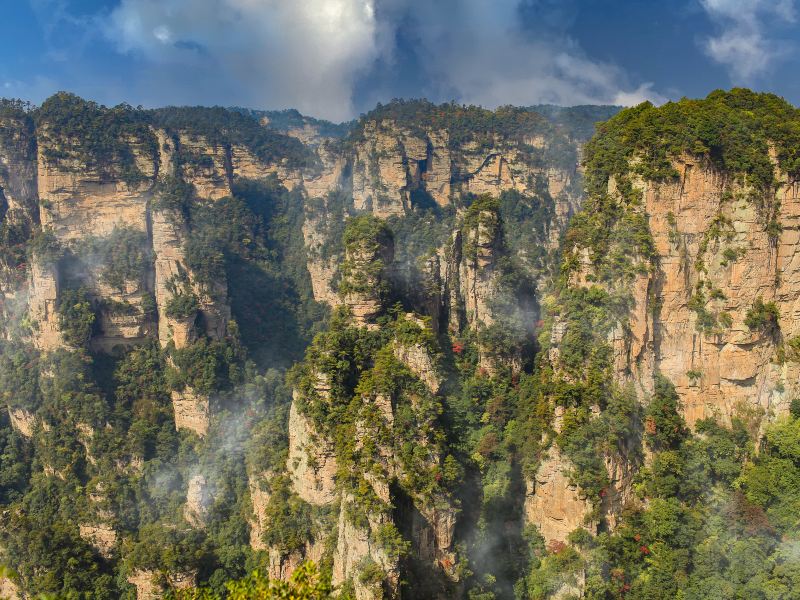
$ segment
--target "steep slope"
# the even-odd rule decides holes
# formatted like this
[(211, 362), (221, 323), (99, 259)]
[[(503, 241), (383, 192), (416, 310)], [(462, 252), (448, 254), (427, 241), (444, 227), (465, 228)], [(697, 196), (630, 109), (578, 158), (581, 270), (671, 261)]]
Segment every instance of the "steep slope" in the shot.
[[(796, 476), (798, 464), (779, 437), (797, 428), (796, 367), (793, 350), (797, 326), (794, 264), (800, 112), (778, 97), (738, 89), (658, 107), (646, 104), (624, 111), (604, 124), (586, 148), (587, 199), (565, 234), (560, 282), (544, 302), (547, 323), (535, 383), (552, 415), (549, 458), (528, 475), (527, 519), (562, 544), (527, 577), (529, 592), (623, 593), (634, 598), (731, 597), (763, 594), (769, 587), (785, 598), (796, 560), (785, 552), (798, 531), (781, 512), (797, 498), (790, 485), (778, 484), (767, 494), (763, 486), (783, 468), (789, 480)], [(572, 498), (554, 493), (554, 460), (569, 477)], [(744, 577), (737, 553), (760, 553), (765, 562)], [(576, 529), (580, 526), (598, 536), (594, 539)]]
[[(493, 112), (470, 106), (446, 105), (438, 106), (422, 101), (396, 101), (366, 114), (342, 142), (330, 143), (319, 148), (327, 179), (345, 194), (346, 201), (341, 210), (353, 212), (368, 211), (379, 217), (400, 220), (412, 214), (446, 223), (440, 228), (448, 232), (452, 227), (452, 215), (462, 209), (462, 198), (479, 194), (504, 195), (508, 209), (515, 212), (515, 218), (536, 223), (524, 243), (513, 249), (535, 268), (539, 267), (542, 254), (557, 247), (559, 234), (579, 203), (581, 192), (578, 155), (583, 137), (571, 137), (538, 114), (521, 109), (507, 108)], [(312, 252), (309, 266), (318, 300), (331, 299), (332, 263), (337, 259), (331, 256), (320, 233), (325, 231), (325, 215), (332, 211), (323, 201), (324, 209), (309, 211), (307, 242)], [(417, 247), (414, 257), (404, 261), (411, 275), (428, 249)], [(311, 197), (318, 196), (318, 191), (307, 186)]]
[[(596, 214), (586, 213), (573, 226), (567, 240), (568, 257), (564, 274), (577, 288), (597, 284), (613, 294), (629, 284), (628, 313), (620, 313), (623, 320), (612, 335), (613, 361), (616, 380), (632, 379), (643, 392), (652, 392), (654, 375), (660, 372), (676, 385), (689, 424), (711, 415), (729, 422), (739, 404), (772, 417), (787, 411), (789, 400), (796, 395), (796, 374), (790, 346), (797, 333), (795, 271), (797, 203), (795, 110), (777, 99), (736, 92), (712, 94), (707, 100), (671, 105), (658, 110), (644, 105), (611, 121), (588, 149), (590, 198)], [(643, 153), (650, 138), (658, 141)]]
[[(530, 111), (395, 102), (341, 128), (295, 116), (198, 107), (142, 111), (124, 105), (110, 109), (60, 93), (37, 108), (5, 102), (0, 113), (0, 215), (2, 219), (2, 337), (0, 447), (0, 554), (19, 575), (1, 581), (27, 593), (81, 594), (85, 597), (158, 597), (166, 591), (205, 583), (220, 592), (224, 581), (261, 566), (274, 577), (288, 579), (304, 559), (315, 560), (344, 597), (458, 597), (486, 588), (508, 596), (525, 563), (521, 532), (525, 488), (515, 450), (528, 431), (506, 435), (530, 377), (539, 309), (536, 289), (552, 275), (562, 230), (581, 201), (577, 158), (584, 140)], [(288, 384), (283, 375), (298, 360)]]

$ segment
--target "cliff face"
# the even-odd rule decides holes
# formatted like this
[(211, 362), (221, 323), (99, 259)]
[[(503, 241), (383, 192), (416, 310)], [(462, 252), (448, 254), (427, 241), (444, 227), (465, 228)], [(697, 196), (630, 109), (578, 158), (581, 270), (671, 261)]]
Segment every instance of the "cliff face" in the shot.
[[(635, 312), (631, 322), (633, 337), (629, 348), (618, 344), (618, 372), (632, 371), (644, 386), (654, 372), (661, 372), (674, 383), (682, 399), (685, 417), (690, 424), (701, 418), (716, 417), (729, 421), (738, 409), (749, 408), (770, 416), (787, 412), (789, 400), (797, 394), (797, 363), (777, 356), (783, 344), (797, 335), (796, 255), (797, 251), (798, 186), (777, 168), (779, 181), (775, 194), (779, 207), (776, 217), (782, 228), (780, 233), (768, 231), (769, 215), (748, 198), (748, 189), (732, 184), (729, 178), (703, 161), (684, 157), (673, 163), (679, 175), (677, 183), (664, 185), (644, 184), (643, 201), (655, 246), (659, 268), (648, 281), (637, 283), (634, 294)], [(776, 305), (779, 319), (754, 326), (747, 325), (747, 317), (759, 301)], [(718, 322), (710, 328), (703, 323), (710, 313)]]
[[(23, 244), (37, 225), (39, 217), (37, 183), (36, 139), (31, 120), (26, 115), (13, 112), (0, 118), (0, 221), (3, 225), (4, 251), (0, 260), (0, 313), (5, 323), (20, 319), (24, 310), (25, 296), (18, 291), (26, 276), (26, 260)], [(3, 338), (9, 333), (3, 327)]]
[[(441, 444), (435, 438), (435, 411), (441, 379), (435, 367), (431, 332), (424, 320), (411, 314), (398, 317), (398, 326), (409, 332), (401, 338), (395, 337), (369, 360), (376, 360), (371, 369), (350, 349), (336, 346), (337, 335), (353, 336), (376, 343), (390, 331), (376, 320), (386, 312), (385, 276), (392, 268), (392, 238), (382, 223), (367, 215), (351, 221), (344, 237), (348, 254), (343, 271), (338, 330), (325, 340), (317, 340), (304, 365), (305, 376), (298, 382), (289, 417), (289, 452), (286, 466), (295, 495), (310, 505), (337, 511), (337, 527), (319, 532), (322, 539), (333, 534), (332, 584), (352, 588), (357, 599), (400, 598), (402, 561), (414, 560), (429, 574), (431, 587), (449, 586), (456, 580), (453, 535), (457, 510), (447, 492), (418, 489), (412, 482), (419, 470), (438, 469), (443, 459)], [(334, 352), (355, 369), (360, 381), (353, 390), (358, 399), (351, 404), (349, 416), (340, 421), (335, 417), (352, 384), (343, 384), (338, 366), (330, 361)], [(417, 444), (420, 449), (412, 469), (404, 444)], [(418, 430), (396, 429), (399, 418), (416, 420)], [(396, 373), (400, 387), (390, 390), (390, 372)], [(320, 541), (308, 540), (305, 552), (307, 556)]]
[(531, 123), (529, 130), (521, 135), (499, 132), (477, 139), (463, 138), (450, 127), (432, 124), (428, 127), (379, 113), (367, 120), (354, 138), (351, 168), (354, 204), (357, 210), (370, 210), (379, 217), (405, 214), (413, 205), (431, 200), (441, 207), (449, 206), (456, 198), (465, 193), (498, 195), (504, 191), (514, 190), (524, 194), (537, 193), (537, 185), (545, 185), (550, 195), (565, 203), (564, 218), (577, 207), (579, 191), (573, 187), (577, 165), (573, 147), (571, 164), (567, 153), (562, 164), (542, 166), (542, 158), (549, 147), (567, 143), (542, 123)]
[[(329, 566), (333, 584), (360, 599), (462, 596), (477, 577), (468, 572), (480, 552), (477, 531), (494, 517), (474, 515), (497, 502), (498, 490), (550, 540), (563, 541), (590, 509), (582, 490), (569, 481), (570, 460), (554, 446), (528, 491), (511, 475), (499, 441), (511, 411), (496, 406), (532, 368), (533, 335), (539, 311), (536, 284), (548, 281), (562, 231), (580, 203), (579, 141), (532, 111), (419, 106), (420, 117), (395, 106), (378, 110), (343, 132), (309, 121), (298, 127), (253, 122), (232, 111), (182, 109), (142, 112), (124, 106), (108, 109), (61, 95), (33, 115), (6, 118), (0, 130), (0, 214), (4, 228), (19, 228), (19, 252), (2, 254), (3, 300), (4, 324), (2, 393), (18, 453), (45, 475), (35, 485), (62, 485), (82, 513), (68, 517), (70, 544), (115, 574), (112, 594), (124, 591), (126, 578), (140, 598), (160, 597), (166, 589), (190, 586), (221, 564), (226, 551), (238, 568), (251, 560), (263, 561), (271, 576), (287, 580), (305, 559)], [(247, 437), (264, 422), (272, 425), (258, 459), (242, 460), (256, 442)], [(257, 343), (244, 348), (242, 341), (255, 337), (276, 347), (256, 368), (243, 357), (258, 355)], [(23, 587), (45, 589), (32, 567), (22, 574)], [(284, 390), (282, 370), (308, 349)], [(228, 549), (233, 530), (251, 543)], [(516, 535), (515, 524), (506, 524), (500, 537)], [(285, 423), (269, 411), (283, 406)], [(332, 308), (330, 320), (314, 299)], [(235, 519), (245, 514), (250, 531)]]
[[(596, 489), (557, 499), (548, 487), (558, 477), (553, 464), (569, 475), (572, 485), (588, 472), (587, 460), (554, 423), (557, 454), (549, 454), (528, 481), (527, 518), (555, 538), (565, 539), (558, 526), (590, 508), (574, 502), (583, 496), (591, 501), (603, 526), (613, 530), (624, 522), (624, 508), (633, 509), (648, 498), (635, 489), (634, 478), (665, 448), (655, 441), (673, 433), (663, 430), (655, 407), (672, 397), (679, 422), (703, 432), (714, 422), (734, 428), (745, 423), (754, 444), (771, 422), (785, 418), (797, 390), (797, 321), (796, 274), (798, 190), (796, 166), (786, 159), (795, 141), (770, 127), (771, 111), (785, 110), (784, 120), (796, 118), (793, 107), (762, 105), (748, 92), (714, 93), (701, 103), (708, 112), (698, 115), (690, 102), (659, 108), (642, 106), (608, 122), (587, 148), (587, 199), (565, 235), (562, 279), (549, 303), (550, 331), (546, 364), (560, 385), (581, 389), (585, 400), (576, 405), (551, 392), (556, 424), (568, 418), (581, 427), (609, 427), (613, 402), (627, 397), (625, 435), (594, 447), (601, 459), (593, 464)], [(714, 111), (729, 112), (731, 138), (717, 137)], [(617, 400), (595, 396), (589, 388), (600, 380)], [(746, 97), (756, 112), (740, 111), (739, 101)], [(652, 139), (654, 146), (644, 147), (634, 140)], [(656, 410), (642, 421), (635, 415)]]
[[(636, 273), (631, 283), (631, 309), (626, 325), (614, 328), (609, 337), (614, 352), (614, 370), (618, 381), (634, 380), (643, 394), (652, 393), (655, 374), (663, 374), (674, 384), (680, 396), (685, 417), (689, 424), (710, 416), (728, 422), (738, 412), (750, 410), (772, 418), (788, 411), (789, 400), (796, 392), (796, 361), (786, 357), (785, 345), (797, 335), (795, 267), (798, 186), (774, 165), (778, 182), (775, 191), (774, 216), (752, 199), (753, 190), (741, 185), (707, 161), (683, 155), (671, 163), (678, 175), (672, 183), (637, 180), (635, 185), (640, 204), (635, 209), (645, 217), (653, 243), (652, 270)], [(588, 288), (597, 280), (589, 261), (571, 280)], [(620, 198), (615, 179), (609, 181), (608, 194)], [(758, 318), (758, 306), (774, 306)], [(771, 219), (781, 227), (773, 230), (768, 226)]]
[[(800, 361), (800, 149), (797, 110), (777, 99), (739, 90), (657, 108), (644, 104), (612, 118), (585, 147), (585, 168), (577, 168), (583, 125), (544, 118), (532, 110), (395, 102), (341, 128), (292, 114), (217, 109), (109, 110), (62, 94), (33, 112), (0, 104), (0, 400), (5, 408), (0, 418), (0, 558), (20, 571), (14, 591), (51, 592), (69, 577), (76, 593), (147, 598), (260, 567), (272, 577), (288, 580), (304, 561), (314, 560), (345, 598), (528, 598), (581, 596), (679, 597), (669, 585), (696, 577), (709, 558), (685, 540), (735, 535), (697, 548), (740, 548), (781, 568), (796, 525), (796, 504), (773, 501), (800, 465), (770, 424), (796, 427)], [(59, 552), (31, 552), (44, 531)], [(781, 477), (762, 477), (762, 465), (779, 465)], [(685, 597), (706, 597), (705, 580)], [(772, 583), (789, 590), (784, 569)], [(728, 554), (714, 565), (739, 564)]]
[[(344, 140), (330, 141), (316, 149), (323, 166), (318, 176), (305, 176), (304, 185), (309, 197), (321, 200), (334, 190), (347, 198), (344, 213), (370, 212), (378, 217), (398, 220), (427, 211), (447, 214), (454, 209), (459, 210), (464, 196), (515, 194), (545, 208), (537, 217), (538, 243), (546, 249), (555, 249), (566, 223), (579, 205), (581, 195), (578, 159), (581, 143), (534, 113), (502, 112), (493, 113), (474, 108), (446, 107), (409, 103), (409, 107), (421, 113), (410, 118), (401, 104), (378, 109), (367, 115)], [(330, 256), (321, 256), (315, 249), (323, 247), (326, 234), (324, 212), (313, 210), (308, 213), (305, 235), (307, 245), (311, 251), (308, 264), (317, 300), (333, 304), (332, 281), (337, 275)], [(529, 249), (517, 250), (522, 260), (528, 260)]]

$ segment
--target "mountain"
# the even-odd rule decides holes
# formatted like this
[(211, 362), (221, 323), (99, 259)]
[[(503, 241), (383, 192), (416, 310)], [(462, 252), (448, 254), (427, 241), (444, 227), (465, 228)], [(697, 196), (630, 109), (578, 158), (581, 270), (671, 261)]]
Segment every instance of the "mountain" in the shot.
[(795, 314), (800, 124), (799, 111), (775, 96), (738, 89), (657, 107), (480, 107), (398, 100), (337, 126), (296, 113), (196, 107), (107, 108), (61, 92), (36, 108), (13, 100), (0, 103), (0, 402), (0, 565), (0, 595), (21, 598), (47, 593), (73, 598), (201, 597), (185, 588), (206, 587), (208, 597), (224, 597), (225, 584), (266, 585), (259, 577), (313, 584), (323, 598), (331, 584), (340, 598), (791, 598), (800, 576), (797, 558), (800, 406), (797, 399), (800, 322)]

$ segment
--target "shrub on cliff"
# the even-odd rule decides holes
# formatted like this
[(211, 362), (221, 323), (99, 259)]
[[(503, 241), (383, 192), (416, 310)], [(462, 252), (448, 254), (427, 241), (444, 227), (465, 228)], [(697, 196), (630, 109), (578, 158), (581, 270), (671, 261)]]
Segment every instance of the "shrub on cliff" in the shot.
[(58, 302), (58, 323), (65, 342), (75, 347), (85, 347), (91, 339), (96, 317), (93, 307), (86, 288), (62, 289)]
[(720, 171), (744, 179), (759, 193), (766, 192), (775, 184), (775, 174), (770, 158), (770, 147), (774, 148), (779, 165), (790, 176), (800, 174), (800, 111), (777, 95), (752, 92), (746, 89), (736, 88), (729, 91), (716, 90), (702, 100), (684, 99), (657, 107), (647, 102), (622, 111), (598, 127), (598, 133), (586, 146), (587, 179), (590, 191), (600, 193), (605, 192), (609, 176), (634, 172), (650, 180), (672, 180), (677, 174), (670, 160), (684, 153), (706, 158)]
[(758, 297), (754, 302), (752, 307), (747, 312), (745, 320), (745, 325), (750, 329), (754, 331), (759, 330), (766, 330), (777, 326), (780, 317), (779, 310), (775, 302), (764, 302), (762, 297)]

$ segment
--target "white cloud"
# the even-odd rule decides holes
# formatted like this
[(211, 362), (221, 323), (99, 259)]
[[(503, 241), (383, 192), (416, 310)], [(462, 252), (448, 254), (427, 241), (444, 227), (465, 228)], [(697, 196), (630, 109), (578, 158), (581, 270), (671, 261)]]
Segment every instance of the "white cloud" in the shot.
[(794, 0), (699, 0), (702, 6), (712, 21), (716, 23), (720, 30), (718, 35), (707, 38), (704, 44), (705, 51), (711, 58), (727, 67), (735, 81), (743, 83), (751, 82), (753, 78), (767, 71), (776, 58), (785, 53), (785, 46), (779, 41), (769, 36), (767, 23), (794, 23), (795, 19)]
[(357, 77), (370, 67), (377, 53), (374, 8), (371, 0), (124, 0), (111, 14), (107, 22), (106, 35), (124, 52), (139, 53), (161, 70), (176, 72), (178, 86), (190, 83), (179, 73), (188, 67), (190, 73), (204, 72), (207, 77), (219, 76), (219, 86), (233, 86), (237, 89), (218, 92), (215, 101), (231, 102), (234, 97), (240, 103), (255, 106), (290, 106), (335, 119), (349, 118), (353, 112), (351, 93)]
[(459, 100), (493, 107), (502, 104), (523, 105), (546, 102), (560, 104), (605, 103), (623, 102), (633, 104), (649, 99), (659, 103), (665, 99), (652, 91), (651, 84), (629, 85), (624, 72), (615, 65), (595, 60), (585, 55), (580, 46), (562, 31), (545, 25), (533, 31), (523, 29), (519, 20), (519, 0), (496, 0), (492, 2), (443, 2), (413, 3), (402, 1), (411, 7), (419, 25), (418, 34), (426, 66), (433, 81), (440, 82), (441, 87), (456, 91)]
[[(306, 113), (335, 120), (351, 118), (359, 109), (352, 96), (389, 99), (401, 88), (406, 94), (440, 100), (454, 100), (493, 107), (503, 104), (637, 103), (643, 100), (664, 101), (649, 83), (631, 82), (619, 66), (591, 58), (567, 35), (565, 19), (547, 19), (547, 11), (562, 10), (556, 1), (524, 0), (525, 7), (541, 13), (539, 26), (522, 28), (520, 7), (523, 0), (260, 0), (121, 0), (115, 8), (80, 20), (95, 35), (100, 35), (119, 52), (136, 58), (123, 83), (128, 90), (114, 90), (120, 99), (151, 105), (176, 104), (216, 104), (274, 108), (295, 107)], [(398, 86), (395, 75), (401, 55), (396, 45), (400, 29), (411, 26), (415, 46), (418, 89)], [(30, 0), (58, 7), (63, 14), (64, 0)], [(386, 72), (376, 78), (376, 68)]]
[(172, 40), (172, 35), (168, 27), (161, 25), (153, 29), (153, 34), (156, 39), (162, 43), (170, 43)]

